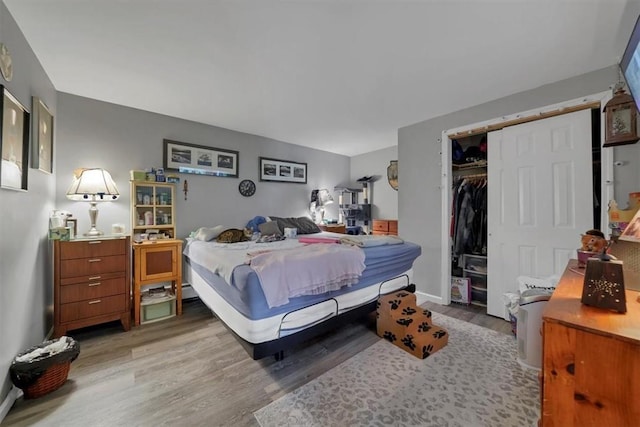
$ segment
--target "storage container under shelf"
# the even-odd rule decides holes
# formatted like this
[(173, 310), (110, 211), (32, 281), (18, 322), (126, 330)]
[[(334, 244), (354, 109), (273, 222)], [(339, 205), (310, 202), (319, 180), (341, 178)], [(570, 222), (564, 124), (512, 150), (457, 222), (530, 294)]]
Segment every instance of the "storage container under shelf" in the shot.
[(463, 254), (462, 264), (463, 268), (463, 277), (470, 279), (471, 295), (471, 304), (486, 307), (487, 301), (487, 258), (485, 255)]
[(141, 316), (140, 323), (144, 324), (164, 320), (172, 317), (176, 315), (176, 295), (171, 294), (161, 297), (143, 297), (140, 304), (141, 308)]

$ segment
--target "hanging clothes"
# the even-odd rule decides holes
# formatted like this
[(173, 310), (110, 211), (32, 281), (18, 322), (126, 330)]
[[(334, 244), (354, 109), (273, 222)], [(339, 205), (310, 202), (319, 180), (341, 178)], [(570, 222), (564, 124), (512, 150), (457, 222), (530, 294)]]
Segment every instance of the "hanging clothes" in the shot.
[(472, 178), (458, 177), (453, 183), (452, 211), (451, 215), (450, 234), (452, 241), (452, 252), (455, 257), (464, 253), (481, 254), (487, 254), (487, 182), (486, 177), (476, 177)]

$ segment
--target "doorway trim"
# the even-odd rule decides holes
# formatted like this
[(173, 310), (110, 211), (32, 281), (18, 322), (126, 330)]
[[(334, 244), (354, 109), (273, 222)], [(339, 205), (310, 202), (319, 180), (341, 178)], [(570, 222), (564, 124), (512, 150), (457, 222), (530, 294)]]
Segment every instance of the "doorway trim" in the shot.
[[(450, 294), (451, 280), (451, 246), (449, 234), (451, 210), (452, 162), (452, 137), (463, 137), (499, 129), (509, 126), (541, 119), (589, 108), (595, 108), (599, 102), (601, 123), (606, 123), (605, 116), (602, 108), (613, 96), (610, 90), (543, 107), (471, 124), (443, 131), (441, 138), (441, 169), (441, 205), (442, 209), (441, 220), (441, 285), (440, 298), (433, 296), (428, 296), (427, 300), (448, 306), (451, 302)], [(601, 156), (601, 229), (608, 226), (608, 204), (603, 201), (613, 199), (613, 151), (602, 149)], [(600, 141), (600, 146), (604, 143), (605, 126), (601, 124)]]

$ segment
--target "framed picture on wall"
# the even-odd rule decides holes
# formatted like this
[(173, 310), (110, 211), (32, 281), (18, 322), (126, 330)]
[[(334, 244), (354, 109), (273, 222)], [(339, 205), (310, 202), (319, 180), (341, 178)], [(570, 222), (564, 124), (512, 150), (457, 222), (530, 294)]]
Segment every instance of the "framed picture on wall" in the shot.
[(54, 120), (53, 116), (47, 107), (41, 99), (37, 97), (32, 97), (32, 121), (33, 125), (32, 158), (32, 168), (38, 169), (49, 174), (53, 172), (53, 138)]
[(28, 111), (4, 86), (0, 85), (2, 96), (0, 102), (3, 115), (2, 122), (2, 138), (0, 142), (2, 159), (0, 167), (0, 187), (13, 190), (27, 190), (28, 167), (29, 151), (29, 124), (30, 115)]
[(163, 156), (164, 164), (164, 169), (177, 172), (224, 177), (238, 177), (238, 167), (239, 155), (238, 151), (210, 147), (169, 140), (165, 139)]
[(307, 184), (307, 163), (302, 163), (285, 160), (280, 160), (262, 157), (259, 158), (259, 171), (260, 181), (269, 181)]

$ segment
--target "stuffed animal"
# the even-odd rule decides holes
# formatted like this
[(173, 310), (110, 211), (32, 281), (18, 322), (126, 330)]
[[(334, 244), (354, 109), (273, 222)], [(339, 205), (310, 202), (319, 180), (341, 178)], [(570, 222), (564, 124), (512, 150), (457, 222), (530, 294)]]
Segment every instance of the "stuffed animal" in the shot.
[(581, 250), (587, 252), (593, 252), (600, 253), (607, 247), (608, 243), (604, 236), (602, 232), (598, 230), (592, 229), (581, 235), (581, 244), (582, 242)]

